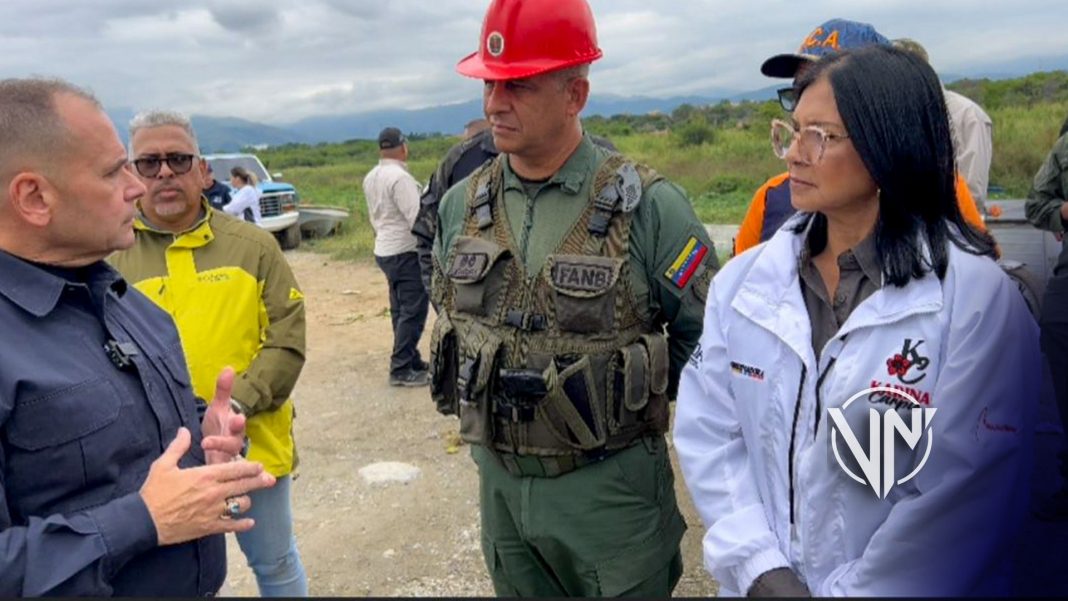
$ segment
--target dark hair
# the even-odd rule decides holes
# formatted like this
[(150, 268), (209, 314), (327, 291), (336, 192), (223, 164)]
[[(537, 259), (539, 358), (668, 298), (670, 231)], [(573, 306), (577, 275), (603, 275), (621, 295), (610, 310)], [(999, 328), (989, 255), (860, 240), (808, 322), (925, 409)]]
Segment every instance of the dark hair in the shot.
[(1065, 135), (1068, 131), (1068, 119), (1067, 117), (1059, 132), (1058, 137)]
[[(804, 73), (797, 84), (799, 99), (807, 87), (823, 77), (829, 80), (842, 121), (858, 154), (879, 189), (879, 215), (875, 228), (875, 243), (888, 283), (900, 287), (932, 270), (942, 279), (948, 264), (948, 241), (973, 254), (995, 256), (995, 242), (988, 234), (976, 230), (962, 217), (956, 194), (956, 169), (948, 115), (940, 82), (930, 65), (912, 53), (886, 46), (871, 46), (826, 56)], [(806, 218), (794, 231), (802, 231), (812, 222), (812, 242), (820, 246), (826, 242), (827, 217), (817, 213)], [(929, 257), (923, 250), (924, 242), (929, 248)]]

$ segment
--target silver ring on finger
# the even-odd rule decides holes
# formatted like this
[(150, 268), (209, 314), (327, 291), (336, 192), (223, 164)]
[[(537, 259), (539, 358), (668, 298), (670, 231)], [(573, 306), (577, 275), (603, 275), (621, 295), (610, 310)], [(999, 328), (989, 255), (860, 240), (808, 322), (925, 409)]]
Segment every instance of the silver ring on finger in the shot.
[(224, 519), (239, 519), (241, 512), (240, 502), (235, 498), (231, 497), (224, 500), (225, 507), (222, 515), (220, 516)]

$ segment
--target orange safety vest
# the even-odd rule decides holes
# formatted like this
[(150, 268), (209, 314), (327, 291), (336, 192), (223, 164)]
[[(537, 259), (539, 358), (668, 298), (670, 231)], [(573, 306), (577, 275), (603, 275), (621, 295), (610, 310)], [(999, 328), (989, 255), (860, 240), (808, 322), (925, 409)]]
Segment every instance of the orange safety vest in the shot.
[[(782, 173), (771, 178), (757, 190), (750, 204), (735, 240), (734, 255), (738, 255), (748, 249), (770, 238), (796, 210), (790, 202), (789, 181), (789, 173)], [(956, 179), (956, 194), (962, 215), (967, 222), (983, 231), (987, 230), (965, 181), (958, 172)]]

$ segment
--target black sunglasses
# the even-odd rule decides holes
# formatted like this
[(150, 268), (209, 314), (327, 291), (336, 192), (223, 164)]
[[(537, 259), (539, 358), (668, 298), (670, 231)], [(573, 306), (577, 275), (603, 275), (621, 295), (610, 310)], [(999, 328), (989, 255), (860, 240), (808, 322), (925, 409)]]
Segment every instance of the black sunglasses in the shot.
[(183, 153), (171, 153), (164, 156), (148, 156), (139, 158), (132, 161), (135, 168), (139, 175), (143, 177), (154, 177), (158, 175), (161, 169), (162, 163), (165, 161), (171, 171), (176, 175), (181, 175), (190, 171), (192, 167), (195, 155)]
[(798, 98), (796, 88), (791, 86), (792, 87), (782, 88), (777, 90), (777, 94), (780, 105), (786, 111), (792, 113), (796, 107)]

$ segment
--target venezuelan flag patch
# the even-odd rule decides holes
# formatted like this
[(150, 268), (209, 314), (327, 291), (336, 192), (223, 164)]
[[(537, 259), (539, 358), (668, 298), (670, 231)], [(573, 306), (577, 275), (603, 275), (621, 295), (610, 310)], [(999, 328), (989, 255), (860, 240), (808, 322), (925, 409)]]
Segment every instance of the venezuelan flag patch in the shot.
[(664, 275), (668, 279), (679, 288), (684, 288), (696, 272), (708, 252), (708, 246), (692, 235), (686, 244)]

